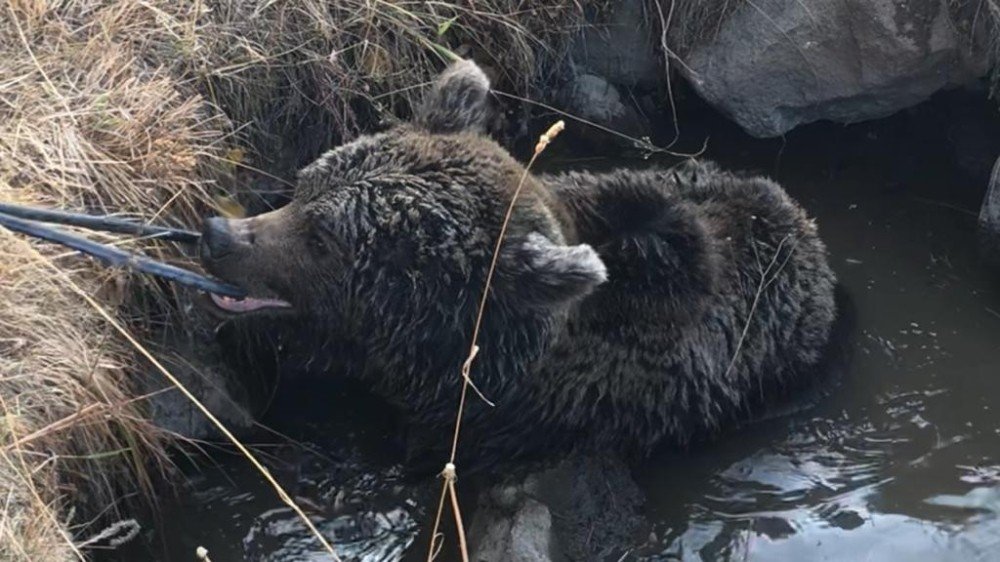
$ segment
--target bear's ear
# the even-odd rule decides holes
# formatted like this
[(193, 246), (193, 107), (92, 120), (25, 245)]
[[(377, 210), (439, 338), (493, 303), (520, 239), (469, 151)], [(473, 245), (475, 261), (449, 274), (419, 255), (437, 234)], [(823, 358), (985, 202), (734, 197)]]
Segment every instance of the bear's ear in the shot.
[(438, 77), (416, 114), (416, 123), (433, 133), (452, 133), (464, 131), (482, 131), (485, 125), (487, 109), (486, 102), (490, 84), (484, 72), (472, 60), (461, 60), (452, 64)]
[(533, 233), (524, 238), (506, 241), (502, 249), (497, 273), (498, 291), (512, 303), (530, 306), (554, 306), (585, 296), (607, 279), (606, 267), (594, 249), (585, 244), (570, 246), (556, 244), (540, 234)]

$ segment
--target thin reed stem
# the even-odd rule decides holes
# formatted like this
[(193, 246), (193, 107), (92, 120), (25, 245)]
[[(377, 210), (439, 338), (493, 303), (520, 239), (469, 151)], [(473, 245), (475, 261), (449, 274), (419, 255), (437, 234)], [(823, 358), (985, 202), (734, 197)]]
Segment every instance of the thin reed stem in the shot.
[(459, 508), (457, 492), (455, 488), (455, 479), (450, 479), (446, 481), (455, 519), (456, 527), (456, 531), (459, 539), (460, 551), (463, 562), (469, 562), (467, 542), (460, 508)]
[(434, 525), (432, 530), (430, 546), (428, 553), (427, 562), (432, 562), (440, 551), (440, 546), (438, 542), (439, 536), (439, 529), (448, 490), (448, 484), (447, 480), (443, 480), (442, 484), (442, 488), (436, 513)]
[(468, 562), (468, 552), (465, 534), (455, 486), (457, 475), (455, 462), (469, 386), (474, 387), (470, 375), (472, 365), (479, 352), (478, 342), (487, 301), (499, 258), (500, 251), (507, 232), (512, 215), (531, 168), (538, 157), (548, 145), (565, 127), (564, 121), (560, 120), (551, 126), (540, 138), (529, 161), (524, 169), (506, 210), (494, 248), (484, 284), (472, 333), (469, 353), (461, 368), (463, 381), (454, 429), (451, 451), (444, 469), (441, 474), (445, 481), (441, 494), (428, 555), (428, 562), (432, 561), (436, 555), (435, 548), (446, 494), (450, 496), (458, 534), (460, 550), (463, 562)]

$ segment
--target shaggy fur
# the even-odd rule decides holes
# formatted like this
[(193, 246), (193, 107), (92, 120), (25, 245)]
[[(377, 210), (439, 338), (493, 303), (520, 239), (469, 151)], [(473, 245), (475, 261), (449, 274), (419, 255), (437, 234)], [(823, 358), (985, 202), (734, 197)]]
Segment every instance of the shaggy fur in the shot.
[[(642, 455), (662, 443), (682, 443), (746, 416), (749, 409), (800, 377), (811, 377), (834, 321), (834, 279), (814, 224), (777, 184), (762, 178), (740, 178), (694, 163), (675, 170), (529, 176), (502, 249), (497, 274), (488, 303), (473, 379), (496, 408), (472, 398), (463, 429), (463, 450), (482, 462), (565, 446), (607, 448)], [(460, 372), (496, 234), (524, 167), (482, 133), (488, 83), (474, 63), (461, 62), (444, 72), (413, 123), (336, 148), (300, 172), (295, 200), (276, 212), (228, 223), (224, 252), (204, 251), (206, 268), (224, 279), (245, 286), (253, 295), (279, 297), (291, 303), (298, 322), (315, 334), (315, 358), (359, 378), (406, 413), (413, 424), (431, 429), (435, 447), (447, 447), (461, 382)]]

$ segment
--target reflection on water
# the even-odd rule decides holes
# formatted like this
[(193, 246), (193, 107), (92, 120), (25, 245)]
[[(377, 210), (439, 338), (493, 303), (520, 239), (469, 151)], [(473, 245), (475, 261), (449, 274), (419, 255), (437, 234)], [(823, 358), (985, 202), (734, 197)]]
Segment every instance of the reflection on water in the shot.
[[(372, 562), (399, 560), (418, 537), (419, 525), (425, 521), (428, 487), (407, 482), (390, 445), (395, 426), (391, 416), (386, 416), (384, 404), (362, 393), (337, 387), (291, 396), (295, 404), (277, 404), (289, 432), (298, 439), (282, 434), (261, 433), (252, 441), (259, 457), (344, 560)], [(196, 547), (206, 547), (213, 562), (327, 562), (330, 557), (295, 513), (282, 502), (245, 459), (235, 454), (214, 451), (209, 460), (197, 456), (200, 465), (181, 486), (175, 498), (165, 497), (155, 523), (148, 517), (139, 521), (146, 529), (142, 539), (117, 551), (107, 553), (99, 560), (195, 560)]]
[[(410, 513), (400, 507), (386, 512), (365, 512), (357, 516), (325, 517), (313, 517), (312, 522), (323, 535), (329, 538), (343, 557), (365, 560), (399, 560), (416, 535), (416, 523)], [(261, 513), (254, 521), (242, 542), (247, 560), (263, 562), (283, 562), (288, 560), (329, 561), (329, 554), (317, 549), (315, 540), (295, 513), (289, 508), (278, 508)]]

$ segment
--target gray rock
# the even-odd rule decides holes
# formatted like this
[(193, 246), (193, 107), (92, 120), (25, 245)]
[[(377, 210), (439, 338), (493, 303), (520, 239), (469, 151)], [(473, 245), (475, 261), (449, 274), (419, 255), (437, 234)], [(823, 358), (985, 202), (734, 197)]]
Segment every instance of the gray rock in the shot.
[(646, 10), (646, 3), (642, 0), (623, 0), (611, 4), (607, 11), (593, 15), (571, 46), (570, 56), (578, 73), (601, 76), (610, 83), (626, 87), (653, 86), (662, 80), (664, 67), (658, 48), (658, 37)]
[(947, 0), (797, 0), (760, 0), (743, 4), (724, 21), (712, 38), (693, 47), (685, 58), (688, 68), (685, 72), (693, 87), (703, 98), (727, 114), (751, 134), (760, 137), (778, 136), (798, 125), (824, 119), (847, 123), (883, 117), (924, 100), (939, 89), (964, 84), (984, 75), (989, 67), (985, 48), (970, 38), (982, 36), (970, 29), (974, 20), (950, 9)]
[[(251, 428), (253, 423), (253, 400), (241, 379), (223, 360), (220, 346), (214, 341), (213, 328), (216, 322), (189, 300), (190, 295), (183, 293), (179, 296), (184, 303), (181, 307), (184, 312), (183, 325), (169, 328), (154, 338), (154, 354), (167, 370), (175, 377), (217, 418), (232, 432), (239, 434)], [(139, 383), (141, 393), (150, 395), (148, 402), (150, 419), (158, 427), (191, 439), (214, 439), (222, 437), (221, 433), (200, 410), (154, 367), (150, 367)]]
[(983, 203), (979, 217), (979, 227), (982, 252), (987, 261), (994, 265), (1000, 266), (1000, 158), (994, 165), (991, 175), (987, 193)]
[[(642, 118), (632, 104), (626, 103), (616, 87), (601, 77), (593, 74), (582, 74), (570, 80), (561, 90), (560, 98), (563, 108), (578, 117), (635, 138), (649, 135), (648, 123)], [(591, 127), (581, 127), (578, 133), (585, 137), (589, 137), (591, 133), (595, 133), (594, 137), (606, 143), (609, 139), (608, 134), (597, 132)]]
[(487, 490), (480, 495), (469, 533), (473, 560), (482, 561), (538, 562), (599, 560), (619, 555), (629, 547), (643, 521), (638, 514), (643, 498), (624, 463), (618, 459), (575, 455), (565, 460), (538, 467)]
[[(218, 419), (231, 431), (238, 434), (250, 429), (253, 423), (245, 390), (237, 381), (235, 374), (220, 362), (207, 360), (197, 349), (189, 347), (185, 348), (174, 344), (166, 354), (159, 354), (159, 359), (170, 372)], [(144, 385), (146, 393), (154, 393), (149, 401), (151, 419), (156, 426), (188, 438), (197, 439), (216, 439), (222, 437), (221, 433), (194, 404), (156, 370), (151, 370)]]
[(471, 559), (480, 562), (504, 561), (517, 562), (548, 562), (554, 559), (555, 552), (551, 513), (547, 507), (531, 497), (521, 488), (511, 486), (491, 489), (480, 496), (477, 513), (469, 532), (473, 540)]

